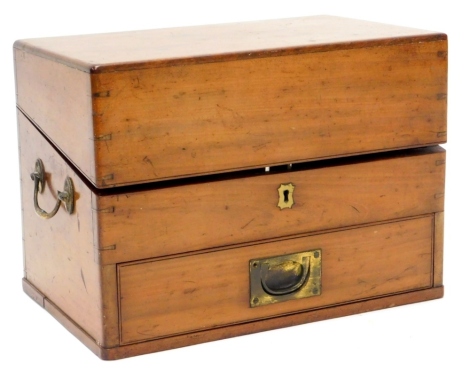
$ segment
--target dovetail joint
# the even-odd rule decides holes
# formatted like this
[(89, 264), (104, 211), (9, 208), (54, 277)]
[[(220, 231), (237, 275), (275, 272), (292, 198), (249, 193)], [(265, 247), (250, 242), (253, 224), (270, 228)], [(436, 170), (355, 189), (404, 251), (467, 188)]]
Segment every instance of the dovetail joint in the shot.
[(101, 247), (97, 250), (101, 251), (116, 250), (116, 245), (111, 245), (109, 246)]
[(106, 97), (110, 97), (110, 92), (108, 89), (107, 91), (97, 92), (93, 93), (93, 97), (102, 98)]
[(107, 141), (112, 139), (112, 135), (111, 134), (107, 134), (105, 135), (95, 136), (94, 139), (94, 141)]
[(115, 208), (113, 205), (112, 207), (101, 209), (96, 209), (97, 212), (104, 213), (114, 213), (115, 209)]
[(115, 179), (114, 178), (114, 174), (109, 174), (101, 178), (102, 181), (111, 180)]

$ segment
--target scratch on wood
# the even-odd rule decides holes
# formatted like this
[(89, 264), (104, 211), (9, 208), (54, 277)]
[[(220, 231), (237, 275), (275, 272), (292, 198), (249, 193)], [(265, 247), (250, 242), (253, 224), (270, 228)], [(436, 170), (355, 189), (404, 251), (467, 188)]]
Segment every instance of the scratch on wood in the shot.
[(77, 218), (78, 230), (80, 233), (80, 222), (79, 215), (77, 212)]
[(146, 329), (145, 328), (143, 329), (140, 328), (135, 331), (138, 333), (138, 334), (147, 336), (152, 334), (152, 330), (153, 331), (161, 325), (158, 324), (156, 324)]
[(444, 165), (446, 162), (446, 160), (437, 160), (435, 163), (436, 166)]
[(243, 118), (243, 116), (239, 114), (239, 113), (234, 110), (227, 107), (222, 106), (218, 104), (217, 103), (217, 107), (218, 107), (224, 110), (228, 111), (232, 113), (234, 117), (239, 118)]
[(87, 288), (84, 277), (83, 272), (82, 268), (81, 270), (80, 268), (81, 278), (83, 283), (86, 291), (88, 294)]
[(257, 145), (256, 145), (252, 147), (255, 150), (253, 151), (257, 151), (265, 147), (272, 142), (270, 141), (264, 143)]
[(438, 193), (434, 195), (434, 198), (437, 199), (444, 197), (444, 193)]
[(356, 212), (360, 213), (360, 212), (357, 208), (352, 205), (350, 205)]
[(153, 169), (154, 167), (153, 162), (147, 157), (149, 156), (145, 156), (142, 161), (151, 165), (152, 167)]
[(443, 137), (447, 135), (447, 132), (445, 131), (441, 132), (439, 132), (437, 133), (437, 137)]
[(438, 101), (439, 100), (443, 100), (447, 98), (447, 94), (445, 93), (438, 93), (436, 97)]
[(247, 223), (243, 226), (242, 225), (241, 229), (247, 228), (246, 227), (255, 220), (255, 218), (252, 219)]

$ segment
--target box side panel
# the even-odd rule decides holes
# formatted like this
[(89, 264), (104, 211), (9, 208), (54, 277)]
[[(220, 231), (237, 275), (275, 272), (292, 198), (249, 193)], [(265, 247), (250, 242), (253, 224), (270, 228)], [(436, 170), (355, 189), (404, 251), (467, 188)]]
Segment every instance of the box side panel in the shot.
[[(244, 178), (202, 183), (101, 197), (99, 201), (100, 235), (100, 253), (103, 263), (108, 264), (181, 253), (275, 238), (279, 237), (324, 230), (442, 211), (444, 206), (444, 186), (445, 152), (437, 147), (427, 151), (410, 151), (418, 154), (414, 156), (388, 157), (366, 162), (354, 162), (338, 166), (331, 166), (301, 171), (295, 171)], [(279, 189), (282, 184), (293, 184), (292, 196), (294, 203), (292, 207), (282, 209), (278, 206), (280, 198)]]
[[(76, 174), (69, 168), (58, 154), (47, 142), (38, 131), (22, 114), (18, 112), (20, 146), (20, 155), (23, 219), (24, 250), (25, 258), (25, 278), (51, 302), (59, 308), (99, 344), (104, 343), (100, 276), (100, 268), (94, 258), (94, 243), (92, 219), (92, 193)], [(75, 210), (70, 216), (62, 205), (57, 214), (50, 219), (45, 220), (36, 215), (33, 200), (34, 183), (29, 175), (35, 171), (35, 163), (38, 158), (42, 159), (46, 174), (45, 190), (38, 195), (38, 205), (47, 212), (53, 209), (57, 199), (57, 190), (64, 190), (64, 182), (67, 176), (71, 177), (75, 190)]]
[[(433, 216), (429, 215), (420, 218), (308, 237), (300, 238), (229, 250), (158, 261), (119, 266), (121, 322), (122, 326), (122, 342), (127, 343), (171, 335), (223, 326), (234, 323), (250, 321), (390, 294), (432, 287), (432, 246)], [(321, 248), (321, 295), (250, 308), (250, 283), (249, 264), (250, 260), (308, 251)]]
[(242, 60), (226, 62), (167, 67), (92, 75), (93, 107), (97, 136), (103, 140), (97, 142), (97, 186), (102, 187), (234, 170), (300, 162), (310, 160), (442, 143), (446, 141), (447, 73), (447, 40), (437, 41)]
[(444, 249), (444, 212), (439, 212), (435, 214), (434, 239), (434, 286), (438, 287), (443, 285), (443, 271)]
[(89, 74), (66, 66), (62, 64), (30, 54), (22, 50), (14, 49), (16, 76), (17, 102), (18, 108), (32, 120), (39, 128), (61, 151), (82, 173), (93, 182), (95, 178), (94, 147), (94, 140), (92, 118), (91, 83)]

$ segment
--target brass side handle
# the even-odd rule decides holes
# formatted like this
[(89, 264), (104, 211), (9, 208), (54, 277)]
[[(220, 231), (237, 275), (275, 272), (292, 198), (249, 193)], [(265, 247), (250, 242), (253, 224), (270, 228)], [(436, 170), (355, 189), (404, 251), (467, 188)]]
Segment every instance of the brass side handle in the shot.
[(45, 175), (44, 166), (41, 159), (37, 159), (35, 166), (35, 171), (31, 174), (31, 178), (34, 182), (34, 186), (33, 201), (35, 209), (36, 214), (40, 217), (44, 219), (49, 219), (53, 217), (58, 211), (62, 202), (63, 202), (66, 210), (69, 214), (72, 214), (74, 209), (74, 189), (72, 181), (70, 177), (67, 177), (64, 183), (64, 191), (57, 191), (58, 195), (58, 199), (55, 206), (51, 212), (47, 212), (40, 207), (38, 203), (38, 194), (43, 192), (45, 187)]
[(300, 253), (291, 254), (280, 256), (256, 259), (252, 259), (249, 263), (250, 271), (250, 306), (255, 307), (291, 300), (305, 298), (321, 294), (321, 249), (317, 249)]

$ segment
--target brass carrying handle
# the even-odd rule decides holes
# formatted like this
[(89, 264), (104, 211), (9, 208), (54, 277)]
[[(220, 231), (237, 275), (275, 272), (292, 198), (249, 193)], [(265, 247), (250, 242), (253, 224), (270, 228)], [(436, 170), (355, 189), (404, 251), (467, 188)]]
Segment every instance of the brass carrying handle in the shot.
[(36, 214), (40, 217), (44, 219), (49, 219), (53, 217), (58, 211), (62, 202), (64, 203), (65, 208), (69, 214), (72, 214), (74, 209), (74, 189), (72, 181), (70, 177), (67, 177), (64, 183), (64, 191), (57, 191), (58, 195), (58, 199), (56, 204), (52, 211), (48, 213), (39, 206), (38, 201), (38, 193), (43, 193), (45, 186), (45, 173), (43, 164), (41, 159), (37, 159), (35, 166), (35, 172), (31, 173), (31, 178), (34, 182), (34, 191), (33, 200)]
[(301, 263), (291, 260), (287, 260), (279, 264), (271, 265), (267, 262), (263, 263), (261, 266), (261, 271), (260, 275), (262, 288), (269, 294), (274, 295), (284, 295), (292, 293), (300, 289), (306, 281), (310, 270), (310, 257), (304, 256)]

